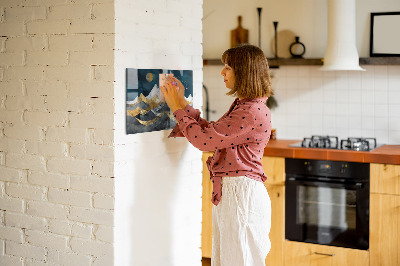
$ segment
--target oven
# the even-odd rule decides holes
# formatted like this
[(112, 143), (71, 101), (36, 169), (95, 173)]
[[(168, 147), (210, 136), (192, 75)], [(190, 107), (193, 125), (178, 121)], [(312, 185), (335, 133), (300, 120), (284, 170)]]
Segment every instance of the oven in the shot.
[(285, 209), (285, 238), (289, 240), (326, 245), (367, 250), (369, 245), (369, 163), (363, 163), (299, 159), (287, 158), (285, 162), (286, 178)]

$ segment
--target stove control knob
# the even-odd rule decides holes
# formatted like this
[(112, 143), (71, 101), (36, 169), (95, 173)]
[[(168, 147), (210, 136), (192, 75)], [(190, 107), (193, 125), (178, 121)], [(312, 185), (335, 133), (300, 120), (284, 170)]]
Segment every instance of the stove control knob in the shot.
[(342, 174), (346, 173), (346, 170), (348, 166), (347, 164), (342, 164), (340, 171), (341, 175)]
[(310, 172), (312, 169), (311, 162), (307, 161), (309, 162), (305, 162), (305, 166), (306, 170)]

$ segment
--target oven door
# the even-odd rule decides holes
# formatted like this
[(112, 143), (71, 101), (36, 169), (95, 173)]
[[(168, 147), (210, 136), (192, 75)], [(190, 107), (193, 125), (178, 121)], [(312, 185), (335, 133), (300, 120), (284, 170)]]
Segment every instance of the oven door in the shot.
[(285, 230), (286, 239), (296, 241), (352, 248), (367, 250), (369, 246), (369, 187), (368, 183), (354, 183), (323, 181), (317, 179), (310, 181), (309, 179), (287, 176), (286, 181), (286, 200), (285, 213), (286, 217)]

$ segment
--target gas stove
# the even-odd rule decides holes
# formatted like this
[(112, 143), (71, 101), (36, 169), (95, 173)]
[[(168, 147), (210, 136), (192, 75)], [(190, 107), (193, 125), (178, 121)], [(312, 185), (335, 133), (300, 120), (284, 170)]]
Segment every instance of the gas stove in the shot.
[(305, 137), (302, 141), (294, 144), (288, 145), (294, 147), (311, 148), (334, 149), (346, 150), (363, 151), (370, 151), (377, 148), (378, 146), (375, 138), (350, 137), (346, 139), (341, 139), (340, 142), (338, 136), (324, 136), (314, 135), (310, 137)]

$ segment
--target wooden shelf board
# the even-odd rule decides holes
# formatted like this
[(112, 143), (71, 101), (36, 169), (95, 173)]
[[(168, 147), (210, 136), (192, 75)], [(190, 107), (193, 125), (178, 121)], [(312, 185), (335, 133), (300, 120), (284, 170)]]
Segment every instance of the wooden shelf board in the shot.
[[(275, 67), (293, 65), (323, 65), (323, 59), (321, 58), (268, 58), (268, 61), (271, 68)], [(360, 58), (359, 62), (362, 65), (400, 65), (400, 57), (369, 57), (365, 58)], [(203, 66), (210, 65), (222, 65), (221, 59), (203, 59)]]

